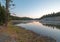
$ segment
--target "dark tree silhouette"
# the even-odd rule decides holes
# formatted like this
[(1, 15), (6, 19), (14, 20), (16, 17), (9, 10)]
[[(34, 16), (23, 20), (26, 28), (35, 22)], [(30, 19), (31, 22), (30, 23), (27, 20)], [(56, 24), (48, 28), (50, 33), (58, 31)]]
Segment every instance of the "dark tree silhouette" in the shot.
[(46, 15), (42, 16), (40, 19), (51, 17), (55, 17), (60, 16), (60, 12), (56, 12), (58, 13), (53, 13)]
[(1, 3), (0, 6), (0, 25), (3, 25), (5, 22), (5, 18), (6, 16), (5, 15), (6, 11), (4, 6), (1, 6)]

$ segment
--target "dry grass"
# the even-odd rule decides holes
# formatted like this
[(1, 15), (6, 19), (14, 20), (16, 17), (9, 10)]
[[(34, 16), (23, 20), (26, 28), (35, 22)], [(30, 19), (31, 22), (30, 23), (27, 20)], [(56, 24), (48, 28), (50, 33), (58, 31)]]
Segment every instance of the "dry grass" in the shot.
[(6, 42), (11, 42), (11, 41), (15, 42), (13, 41), (20, 42), (54, 42), (56, 41), (52, 39), (52, 40), (49, 38), (45, 37), (41, 37), (39, 36), (35, 33), (31, 31), (23, 29), (23, 28), (11, 25), (12, 24), (8, 24), (8, 28), (5, 28), (1, 31), (10, 37), (10, 40), (6, 40)]

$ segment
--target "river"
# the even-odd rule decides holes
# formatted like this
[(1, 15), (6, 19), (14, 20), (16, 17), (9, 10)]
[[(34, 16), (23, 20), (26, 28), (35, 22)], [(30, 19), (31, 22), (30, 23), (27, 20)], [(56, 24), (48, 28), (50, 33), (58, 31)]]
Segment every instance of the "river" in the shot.
[(60, 28), (59, 30), (60, 26), (52, 25), (44, 24), (38, 21), (32, 21), (30, 22), (24, 22), (26, 23), (23, 22), (19, 24), (16, 25), (19, 26), (23, 27), (28, 30), (34, 31), (36, 33), (41, 35), (50, 37), (55, 39), (57, 41), (55, 42), (60, 42)]

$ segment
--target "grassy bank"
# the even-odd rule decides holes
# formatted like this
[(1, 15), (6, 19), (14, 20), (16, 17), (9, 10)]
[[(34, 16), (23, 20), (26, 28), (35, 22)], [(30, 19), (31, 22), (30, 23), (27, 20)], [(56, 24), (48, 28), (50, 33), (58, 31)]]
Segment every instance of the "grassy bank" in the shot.
[[(55, 42), (55, 40), (51, 38), (40, 36), (33, 32), (28, 30), (26, 30), (21, 27), (13, 26), (12, 24), (8, 24), (8, 28), (3, 28), (0, 32), (1, 33), (3, 33), (1, 34), (5, 37), (6, 35), (6, 40), (5, 38), (4, 42)], [(2, 35), (0, 35), (0, 36), (1, 36)]]

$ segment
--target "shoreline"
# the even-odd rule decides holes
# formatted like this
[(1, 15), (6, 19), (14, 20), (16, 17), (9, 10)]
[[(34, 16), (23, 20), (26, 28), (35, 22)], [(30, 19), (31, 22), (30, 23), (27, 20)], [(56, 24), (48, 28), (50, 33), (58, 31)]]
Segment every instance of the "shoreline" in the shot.
[[(56, 40), (50, 37), (44, 36), (36, 33), (30, 30), (26, 30), (26, 29), (20, 26), (16, 26), (14, 25), (15, 23), (14, 24), (12, 24), (19, 29), (23, 29), (21, 30), (27, 31), (27, 34), (31, 33), (33, 34), (32, 37), (33, 38), (34, 38), (34, 39), (32, 39), (33, 40), (35, 41), (34, 42), (36, 41), (34, 40), (35, 39), (38, 41), (39, 42), (56, 42)], [(16, 22), (17, 25), (19, 23), (17, 22)], [(30, 35), (31, 35), (32, 34), (30, 34)], [(28, 36), (29, 36), (29, 35), (28, 34)], [(36, 36), (34, 36), (34, 35), (35, 35)]]
[(56, 40), (50, 37), (41, 35), (34, 32), (30, 30), (26, 30), (26, 29), (20, 26), (15, 26), (21, 29), (23, 29), (27, 31), (29, 31), (35, 35), (37, 35), (37, 39), (41, 38), (39, 39), (43, 38), (41, 39), (46, 39), (46, 41), (44, 42), (48, 41), (49, 42), (56, 42)]
[[(34, 32), (30, 30), (26, 30), (26, 29), (20, 26), (15, 26), (21, 29), (23, 29), (30, 32), (34, 34), (33, 37), (35, 34), (37, 38), (35, 38), (40, 40), (41, 38), (44, 42), (56, 42), (56, 40), (50, 37), (41, 35)], [(46, 41), (44, 41), (44, 40), (45, 40)]]

